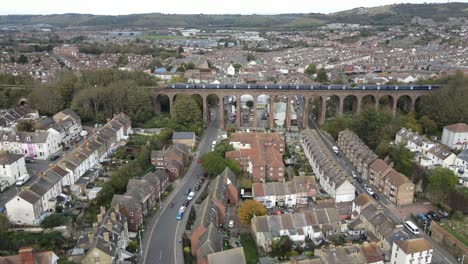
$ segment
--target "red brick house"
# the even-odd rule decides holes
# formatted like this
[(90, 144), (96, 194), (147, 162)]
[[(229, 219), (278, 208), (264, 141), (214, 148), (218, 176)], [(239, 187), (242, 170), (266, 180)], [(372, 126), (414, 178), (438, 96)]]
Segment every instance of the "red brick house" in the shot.
[(187, 164), (189, 159), (189, 149), (186, 145), (182, 144), (174, 144), (167, 148), (159, 151), (151, 151), (151, 163), (157, 168), (155, 169), (165, 170), (169, 175), (170, 180), (174, 180), (175, 178), (179, 177), (183, 170)]

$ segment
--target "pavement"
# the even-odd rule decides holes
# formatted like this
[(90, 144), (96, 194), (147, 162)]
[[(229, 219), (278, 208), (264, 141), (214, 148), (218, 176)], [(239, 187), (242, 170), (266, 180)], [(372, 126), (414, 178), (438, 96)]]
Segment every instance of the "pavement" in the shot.
[[(434, 249), (432, 261), (431, 263), (443, 264), (450, 263), (458, 263), (456, 259), (449, 253), (439, 245), (430, 238), (427, 234), (423, 233), (423, 237), (427, 239)], [(397, 223), (403, 223), (405, 219), (399, 218), (393, 211), (397, 207), (391, 202), (382, 194), (377, 191), (378, 190), (372, 189), (378, 194), (380, 199), (376, 202), (382, 205), (383, 211), (388, 217)], [(353, 181), (356, 191), (360, 194), (366, 192), (362, 186), (352, 177), (351, 171), (356, 170), (352, 164), (347, 158), (342, 155), (336, 155), (335, 159), (340, 166), (345, 170)], [(336, 144), (323, 133), (321, 131), (312, 119), (309, 122), (309, 127), (316, 130), (321, 138), (325, 143), (330, 150)], [(408, 232), (404, 232), (411, 238), (421, 237), (420, 236), (416, 236)], [(367, 186), (371, 186), (369, 182)]]
[[(159, 213), (153, 218), (148, 219), (147, 228), (143, 235), (142, 244), (143, 253), (140, 259), (139, 263), (184, 263), (183, 253), (182, 236), (184, 232), (192, 204), (196, 201), (201, 193), (200, 189), (184, 213), (182, 220), (178, 221), (176, 219), (177, 212), (182, 204), (186, 199), (185, 193), (190, 187), (193, 190), (198, 183), (202, 174), (202, 169), (200, 164), (194, 160), (183, 177), (178, 183), (170, 195), (166, 199)], [(217, 139), (219, 133), (217, 116), (218, 111), (212, 111), (216, 114), (213, 121), (210, 122), (204, 135), (201, 140), (197, 150), (200, 156), (207, 152), (211, 151), (211, 142)], [(169, 205), (174, 202), (173, 208)]]

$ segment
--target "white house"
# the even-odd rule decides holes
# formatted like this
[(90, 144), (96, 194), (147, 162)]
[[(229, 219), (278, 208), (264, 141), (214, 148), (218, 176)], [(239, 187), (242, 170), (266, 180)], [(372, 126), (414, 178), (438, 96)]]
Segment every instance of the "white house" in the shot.
[(433, 251), (431, 244), (424, 238), (414, 238), (416, 239), (396, 240), (393, 244), (391, 254), (391, 264), (406, 264), (421, 263), (419, 264), (427, 263), (431, 263)]
[(33, 158), (42, 160), (46, 160), (53, 154), (59, 151), (61, 141), (62, 141), (60, 133), (55, 130), (51, 128), (46, 131), (24, 132), (5, 132), (1, 133), (0, 144), (0, 150), (6, 151), (11, 153), (20, 154)]
[[(463, 151), (458, 155), (457, 156), (455, 162), (456, 168), (457, 166), (456, 175), (459, 177), (468, 177), (468, 149)], [(464, 180), (463, 182), (460, 183), (464, 183)]]
[(230, 76), (234, 76), (235, 74), (235, 69), (231, 63), (230, 65), (227, 69), (227, 75)]
[(428, 150), (427, 155), (425, 155), (426, 159), (422, 159), (421, 161), (421, 165), (424, 166), (432, 166), (439, 165), (446, 168), (451, 168), (455, 163), (456, 155), (450, 151), (450, 150), (447, 146), (440, 144), (435, 144), (435, 146)]
[(445, 145), (453, 149), (468, 149), (468, 125), (464, 123), (458, 123), (456, 124), (450, 125), (444, 127), (441, 142)]
[(5, 152), (0, 152), (0, 181), (7, 181), (11, 185), (15, 183), (20, 176), (28, 173), (26, 169), (24, 156), (22, 155)]
[(6, 207), (8, 218), (10, 222), (15, 224), (22, 225), (37, 225), (39, 221), (37, 221), (44, 210), (43, 210), (40, 196), (32, 191), (28, 190), (25, 190), (6, 203), (5, 207)]

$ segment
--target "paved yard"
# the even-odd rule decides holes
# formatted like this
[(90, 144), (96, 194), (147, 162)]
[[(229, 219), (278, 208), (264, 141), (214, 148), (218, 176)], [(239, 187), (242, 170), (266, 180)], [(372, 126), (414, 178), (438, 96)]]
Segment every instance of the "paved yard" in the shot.
[(403, 221), (410, 218), (412, 213), (413, 214), (425, 213), (432, 210), (433, 211), (437, 212), (438, 208), (430, 203), (431, 202), (418, 202), (411, 205), (405, 206), (397, 207), (393, 205), (389, 205), (388, 208), (391, 211), (396, 215)]

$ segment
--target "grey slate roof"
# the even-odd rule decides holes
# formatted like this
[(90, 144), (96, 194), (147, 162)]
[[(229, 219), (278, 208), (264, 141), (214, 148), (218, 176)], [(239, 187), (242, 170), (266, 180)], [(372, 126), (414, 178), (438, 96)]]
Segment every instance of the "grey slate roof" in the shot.
[(174, 132), (172, 136), (173, 141), (175, 139), (193, 139), (195, 138), (195, 134), (192, 132)]

